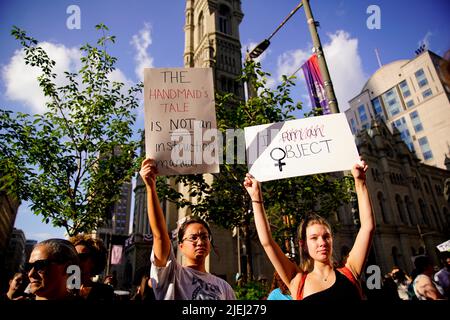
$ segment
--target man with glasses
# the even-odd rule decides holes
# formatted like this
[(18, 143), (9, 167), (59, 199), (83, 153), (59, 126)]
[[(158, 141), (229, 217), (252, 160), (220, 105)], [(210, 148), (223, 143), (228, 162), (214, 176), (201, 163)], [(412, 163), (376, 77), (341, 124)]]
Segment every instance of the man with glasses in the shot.
[(67, 268), (72, 265), (79, 265), (79, 259), (74, 246), (69, 241), (62, 239), (49, 239), (36, 244), (33, 249), (30, 256), (29, 262), (25, 264), (25, 270), (28, 274), (30, 282), (30, 287), (31, 293), (35, 295), (36, 300), (68, 300), (76, 298), (76, 295), (67, 288), (67, 281), (70, 274), (67, 273)]

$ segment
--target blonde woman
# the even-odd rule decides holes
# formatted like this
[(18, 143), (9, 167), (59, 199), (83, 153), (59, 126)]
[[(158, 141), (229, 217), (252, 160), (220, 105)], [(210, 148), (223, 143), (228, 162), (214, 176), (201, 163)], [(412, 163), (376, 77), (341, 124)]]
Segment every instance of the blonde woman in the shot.
[(245, 179), (244, 186), (251, 197), (256, 227), (259, 239), (268, 257), (283, 281), (288, 287), (294, 299), (299, 300), (316, 300), (321, 301), (344, 300), (358, 300), (362, 298), (359, 280), (370, 248), (375, 226), (374, 218), (366, 184), (366, 176), (367, 166), (363, 160), (360, 164), (355, 164), (352, 169), (358, 202), (361, 226), (344, 267), (339, 269), (334, 268), (332, 259), (333, 247), (333, 237), (329, 223), (323, 218), (315, 214), (308, 214), (300, 225), (298, 232), (300, 251), (302, 265), (298, 266), (287, 258), (279, 246), (272, 237), (269, 224), (266, 216), (263, 204), (263, 196), (259, 182), (248, 173)]

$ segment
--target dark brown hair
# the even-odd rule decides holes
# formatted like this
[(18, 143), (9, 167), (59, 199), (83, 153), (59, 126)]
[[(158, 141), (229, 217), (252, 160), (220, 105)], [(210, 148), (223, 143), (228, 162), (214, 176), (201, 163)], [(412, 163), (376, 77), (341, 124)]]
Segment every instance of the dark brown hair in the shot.
[[(193, 216), (195, 217), (190, 217), (183, 222), (180, 226), (178, 232), (178, 243), (182, 243), (185, 232), (188, 226), (191, 224), (197, 223), (203, 225), (207, 230), (210, 237), (212, 239), (212, 232), (207, 222), (198, 217)], [(211, 239), (211, 243), (212, 243), (212, 241)]]
[(93, 269), (91, 271), (91, 277), (101, 273), (104, 269), (106, 265), (107, 261), (107, 250), (103, 243), (101, 239), (96, 238), (92, 238), (92, 236), (87, 234), (79, 234), (68, 239), (74, 246), (81, 245), (85, 246), (89, 251), (89, 255), (94, 263)]

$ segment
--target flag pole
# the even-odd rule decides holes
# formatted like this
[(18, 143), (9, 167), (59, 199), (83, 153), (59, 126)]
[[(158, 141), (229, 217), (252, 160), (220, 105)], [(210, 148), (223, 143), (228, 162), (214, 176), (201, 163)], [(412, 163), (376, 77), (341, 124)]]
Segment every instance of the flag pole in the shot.
[(331, 113), (339, 113), (338, 103), (335, 94), (331, 79), (323, 51), (319, 36), (317, 31), (317, 27), (318, 23), (314, 20), (311, 9), (309, 4), (309, 0), (302, 0), (305, 13), (311, 36), (313, 43), (313, 52), (317, 55), (319, 68), (321, 73), (324, 84), (326, 94), (328, 101), (328, 105)]

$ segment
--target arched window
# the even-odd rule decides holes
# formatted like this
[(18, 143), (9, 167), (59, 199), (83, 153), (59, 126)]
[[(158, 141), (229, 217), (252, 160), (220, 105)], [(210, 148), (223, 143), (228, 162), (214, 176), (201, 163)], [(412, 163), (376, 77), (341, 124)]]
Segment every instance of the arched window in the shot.
[(387, 214), (385, 204), (385, 200), (384, 196), (382, 192), (379, 192), (377, 196), (378, 201), (381, 214), (382, 220), (383, 223), (387, 223)]
[(432, 214), (436, 224), (436, 228), (439, 229), (440, 229), (444, 226), (443, 225), (440, 219), (439, 215), (436, 211), (433, 205), (430, 205)]
[(414, 215), (413, 214), (413, 210), (414, 210), (412, 206), (412, 202), (410, 200), (408, 196), (405, 196), (404, 201), (405, 206), (407, 215), (408, 215), (409, 220), (411, 224), (416, 225), (417, 223), (417, 222)]
[(198, 20), (198, 26), (197, 24), (198, 32), (198, 43), (200, 44), (201, 41), (204, 35), (204, 17), (203, 12), (200, 12)]
[(420, 197), (419, 201), (419, 205), (421, 217), (424, 224), (429, 225), (430, 225), (429, 220), (427, 216), (426, 204)]
[(219, 7), (219, 17), (218, 15), (219, 23), (219, 31), (226, 34), (232, 34), (231, 29), (231, 21), (230, 16), (231, 18), (230, 10), (228, 6), (221, 4)]
[(403, 224), (407, 224), (407, 222), (404, 216), (403, 205), (401, 197), (397, 194), (395, 198), (396, 200), (397, 209), (400, 219), (401, 223)]

